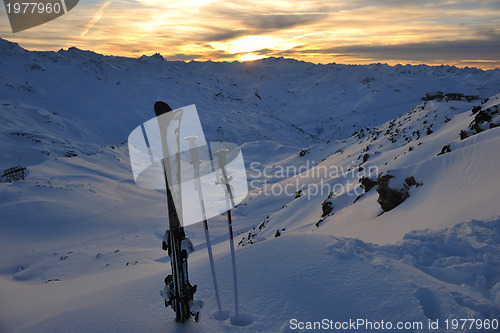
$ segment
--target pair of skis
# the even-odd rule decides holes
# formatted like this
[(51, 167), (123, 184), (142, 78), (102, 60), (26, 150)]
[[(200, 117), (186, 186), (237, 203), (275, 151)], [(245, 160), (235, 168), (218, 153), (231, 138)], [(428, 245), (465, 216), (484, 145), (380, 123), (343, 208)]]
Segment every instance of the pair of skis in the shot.
[[(180, 160), (177, 158), (177, 164), (169, 168), (165, 165), (166, 161), (164, 159), (162, 162), (166, 188), (168, 213), (169, 217), (169, 230), (166, 231), (162, 244), (163, 250), (167, 251), (170, 258), (172, 273), (165, 278), (165, 287), (161, 294), (165, 301), (165, 307), (171, 306), (176, 314), (176, 321), (185, 322), (192, 314), (197, 322), (199, 319), (199, 311), (202, 305), (198, 302), (194, 302), (193, 296), (197, 289), (196, 285), (192, 286), (189, 282), (187, 258), (194, 249), (190, 240), (185, 234), (178, 215), (173, 196), (168, 183), (167, 170), (176, 170), (177, 174), (171, 176), (180, 176)], [(155, 103), (154, 107), (156, 118), (173, 110), (165, 103), (160, 101)], [(166, 137), (165, 129), (159, 123), (162, 137)], [(164, 145), (163, 150), (168, 149)], [(175, 193), (178, 197), (181, 193)], [(178, 119), (179, 123), (182, 119)], [(179, 141), (177, 137), (177, 145)], [(164, 156), (169, 156), (165, 153)], [(167, 162), (172, 164), (172, 161)]]
[[(176, 313), (176, 321), (184, 322), (192, 315), (195, 321), (199, 321), (199, 312), (204, 302), (192, 300), (197, 286), (189, 284), (187, 262), (188, 255), (194, 250), (192, 244), (185, 234), (179, 220), (172, 193), (169, 187), (167, 173), (167, 168), (163, 160), (163, 168), (166, 185), (169, 220), (169, 229), (165, 234), (162, 248), (167, 251), (171, 259), (172, 274), (165, 277), (165, 288), (161, 293), (166, 307), (171, 306)], [(219, 318), (222, 319), (222, 311), (214, 263), (211, 245), (200, 177), (201, 158), (196, 143), (197, 136), (189, 136), (184, 138), (189, 144), (192, 164), (194, 169), (195, 188), (197, 192), (204, 226), (207, 248), (209, 256), (212, 276), (219, 314)], [(236, 321), (239, 316), (238, 294), (236, 268), (232, 225), (231, 208), (235, 206), (232, 192), (229, 183), (232, 178), (227, 175), (226, 166), (227, 162), (226, 157), (228, 149), (219, 149), (217, 152), (219, 165), (216, 185), (222, 185), (225, 191), (232, 262)], [(165, 102), (155, 102), (155, 113), (157, 117), (172, 110)], [(180, 157), (175, 162), (179, 165), (174, 165), (173, 169), (177, 170), (177, 180), (180, 185)], [(179, 146), (179, 133), (177, 133), (177, 145)], [(161, 133), (164, 138), (166, 133)]]

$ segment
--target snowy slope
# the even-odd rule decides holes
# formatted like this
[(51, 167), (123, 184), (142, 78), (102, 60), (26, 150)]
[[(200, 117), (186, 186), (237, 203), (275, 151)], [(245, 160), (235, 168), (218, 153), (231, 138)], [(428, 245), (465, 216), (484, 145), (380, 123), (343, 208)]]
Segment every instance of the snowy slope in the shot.
[[(318, 231), (343, 236), (360, 238), (367, 241), (384, 244), (396, 242), (411, 230), (428, 228), (438, 229), (477, 219), (482, 220), (496, 219), (500, 214), (500, 209), (493, 202), (500, 196), (499, 185), (500, 180), (497, 175), (500, 154), (499, 128), (493, 128), (461, 140), (460, 131), (467, 131), (476, 116), (469, 110), (476, 104), (481, 105), (480, 101), (470, 102), (457, 101), (453, 102), (423, 102), (394, 120), (374, 128), (366, 128), (335, 148), (337, 152), (323, 161), (322, 156), (329, 156), (328, 148), (318, 145), (304, 156), (314, 166), (306, 173), (298, 174), (275, 183), (280, 178), (276, 176), (267, 193), (272, 193), (272, 188), (284, 187), (288, 184), (295, 184), (295, 188), (304, 188), (303, 195), (298, 197), (293, 193), (287, 200), (281, 197), (280, 205), (287, 205), (264, 222), (273, 226), (268, 231), (257, 233), (262, 238), (274, 237), (276, 230), (284, 228), (314, 229), (322, 214), (321, 204), (331, 192), (336, 192), (331, 200), (333, 211), (321, 225)], [(383, 211), (377, 201), (378, 193), (373, 189), (354, 203), (358, 195), (363, 192), (359, 187), (359, 178), (369, 175), (373, 180), (386, 171), (402, 179), (412, 176), (423, 186), (410, 189), (410, 198), (395, 209), (380, 215)], [(481, 106), (498, 110), (500, 95), (496, 95)], [(437, 156), (445, 145), (450, 145), (451, 153)], [(362, 164), (364, 154), (369, 154), (367, 162)], [(270, 200), (264, 196), (249, 200)], [(427, 128), (432, 128), (432, 133), (428, 134)]]
[[(439, 320), (441, 327), (431, 332), (445, 332), (443, 320), (457, 318), (500, 319), (500, 210), (497, 203), (500, 194), (499, 163), (500, 133), (498, 107), (500, 100), (500, 70), (486, 71), (448, 67), (371, 65), (367, 66), (316, 65), (284, 59), (267, 59), (251, 63), (165, 62), (159, 55), (134, 59), (102, 56), (88, 51), (31, 52), (0, 39), (0, 136), (3, 142), (0, 170), (17, 165), (28, 167), (26, 180), (0, 184), (0, 332), (149, 332), (153, 331), (196, 332), (291, 332), (290, 320), (319, 321), (325, 318), (339, 322), (362, 318), (373, 321), (422, 323), (423, 327), (407, 331), (429, 332), (428, 322)], [(199, 286), (195, 297), (206, 301), (200, 323), (175, 324), (172, 309), (165, 309), (158, 292), (169, 269), (169, 259), (159, 246), (167, 224), (164, 192), (143, 190), (134, 184), (125, 140), (132, 129), (152, 117), (152, 103), (162, 98), (175, 107), (196, 103), (208, 140), (224, 140), (241, 143), (248, 171), (250, 195), (234, 211), (241, 310), (239, 321), (234, 318), (231, 268), (225, 215), (209, 221), (225, 319), (215, 320), (216, 307), (202, 225), (190, 225), (186, 231), (197, 249), (189, 258), (190, 280)], [(413, 176), (420, 186), (411, 186), (408, 199), (392, 210), (382, 213), (375, 187), (360, 197), (359, 178), (364, 175), (374, 179), (385, 171), (395, 176), (390, 185), (401, 186), (405, 178)], [(432, 90), (478, 94), (482, 99), (473, 101), (421, 102), (421, 97)], [(333, 209), (325, 215), (322, 207), (329, 201)], [(438, 155), (447, 144), (452, 151)], [(477, 112), (479, 106), (492, 117)], [(287, 193), (272, 192), (286, 187)], [(325, 176), (321, 170), (336, 171)], [(371, 331), (364, 326), (356, 331)]]

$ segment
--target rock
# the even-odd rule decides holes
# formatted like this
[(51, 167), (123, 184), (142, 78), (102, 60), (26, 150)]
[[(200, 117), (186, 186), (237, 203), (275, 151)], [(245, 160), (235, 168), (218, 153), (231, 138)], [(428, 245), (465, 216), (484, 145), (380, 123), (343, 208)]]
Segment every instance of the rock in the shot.
[(451, 149), (449, 144), (444, 146), (443, 147), (440, 153), (437, 154), (438, 156), (446, 153), (451, 152)]
[(473, 130), (475, 134), (479, 133), (490, 128), (498, 127), (498, 123), (493, 122), (495, 115), (499, 114), (498, 105), (493, 108), (488, 108), (484, 110), (479, 110), (475, 115), (474, 120), (470, 123), (469, 128)]
[(475, 123), (487, 122), (491, 121), (492, 117), (491, 112), (490, 114), (489, 109), (485, 110), (482, 110), (477, 113), (474, 120), (477, 122)]
[(319, 221), (314, 224), (316, 225), (314, 226), (319, 227), (320, 224), (324, 221), (326, 217), (322, 217)]
[(379, 198), (377, 200), (384, 212), (389, 211), (396, 207), (406, 200), (409, 196), (408, 190), (412, 186), (418, 186), (418, 184), (413, 176), (406, 178), (402, 188), (393, 188), (389, 187), (390, 178), (391, 179), (395, 177), (393, 175), (385, 174), (381, 174), (377, 179), (377, 186), (376, 190), (379, 194)]
[(405, 183), (408, 187), (408, 188), (412, 186), (417, 185), (417, 183), (414, 177), (415, 176), (411, 176), (405, 179)]
[(362, 177), (360, 180), (360, 187), (364, 190), (365, 194), (367, 192), (375, 186), (377, 185), (377, 181), (372, 180), (366, 177)]
[(330, 193), (327, 198), (323, 201), (322, 206), (322, 214), (321, 218), (324, 218), (332, 213), (333, 209), (333, 204), (331, 201), (333, 193)]
[(304, 156), (309, 152), (309, 147), (307, 148), (300, 149), (302, 150), (299, 152), (299, 156), (303, 157)]

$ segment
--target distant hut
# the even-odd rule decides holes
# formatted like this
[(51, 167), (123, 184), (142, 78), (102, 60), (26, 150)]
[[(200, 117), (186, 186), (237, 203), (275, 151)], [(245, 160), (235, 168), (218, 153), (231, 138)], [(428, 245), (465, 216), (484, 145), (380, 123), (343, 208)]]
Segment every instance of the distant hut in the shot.
[(468, 102), (475, 101), (473, 100), (478, 100), (479, 98), (479, 96), (475, 95), (465, 95), (464, 97), (467, 101)]
[(3, 179), (7, 182), (12, 182), (20, 180), (23, 180), (25, 176), (25, 172), (26, 168), (19, 166), (17, 166), (4, 170), (3, 176), (2, 174), (1, 178)]
[(423, 99), (424, 101), (428, 101), (433, 100), (442, 101), (444, 97), (444, 93), (442, 91), (438, 91), (436, 92), (426, 93), (426, 95)]
[(464, 98), (464, 94), (462, 93), (447, 93), (445, 96), (447, 101), (454, 100), (459, 101), (463, 99)]

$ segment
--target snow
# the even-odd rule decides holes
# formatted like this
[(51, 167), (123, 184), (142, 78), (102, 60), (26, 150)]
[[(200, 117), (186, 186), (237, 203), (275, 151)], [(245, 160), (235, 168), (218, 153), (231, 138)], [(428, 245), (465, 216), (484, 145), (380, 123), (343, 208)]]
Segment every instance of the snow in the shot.
[[(285, 59), (265, 59), (249, 63), (169, 62), (157, 56), (135, 59), (108, 57), (74, 48), (53, 52), (31, 52), (0, 38), (0, 137), (2, 141), (1, 170), (18, 165), (27, 167), (26, 180), (0, 184), (0, 332), (153, 332), (292, 332), (291, 322), (346, 321), (360, 318), (374, 322), (415, 322), (424, 325), (413, 332), (445, 332), (444, 321), (452, 318), (500, 319), (500, 180), (496, 173), (500, 164), (500, 128), (485, 124), (483, 131), (474, 135), (469, 126), (475, 118), (472, 107), (495, 110), (500, 101), (500, 70), (485, 71), (450, 67), (370, 65), (366, 66), (316, 65)], [(208, 220), (224, 315), (218, 319), (203, 228), (200, 222), (185, 228), (196, 250), (189, 257), (190, 282), (199, 286), (194, 298), (206, 301), (200, 322), (175, 323), (173, 310), (164, 308), (159, 292), (170, 269), (169, 258), (160, 245), (167, 223), (164, 190), (147, 190), (135, 185), (126, 142), (131, 131), (153, 117), (153, 103), (161, 98), (176, 108), (196, 103), (207, 142), (224, 141), (239, 143), (247, 169), (250, 195), (232, 211), (239, 285), (240, 318), (234, 318), (233, 289), (226, 216), (221, 215)], [(393, 175), (389, 185), (401, 189), (406, 178), (413, 176), (419, 185), (409, 187), (409, 197), (398, 207), (383, 213), (375, 187), (360, 196), (359, 178), (364, 175), (374, 180), (382, 172)], [(426, 92), (438, 90), (480, 95), (476, 101), (420, 101)], [(439, 320), (440, 329), (429, 330), (428, 322)], [(325, 215), (322, 206), (329, 201), (333, 210)], [(438, 155), (447, 144), (452, 152)], [(468, 138), (460, 139), (461, 130), (468, 131)], [(372, 331), (365, 326), (356, 331)], [(496, 125), (498, 114), (490, 122)]]

